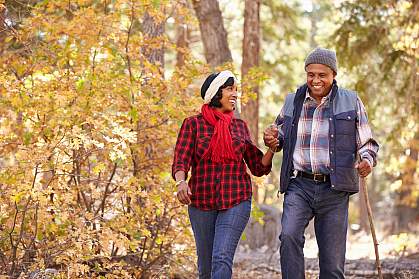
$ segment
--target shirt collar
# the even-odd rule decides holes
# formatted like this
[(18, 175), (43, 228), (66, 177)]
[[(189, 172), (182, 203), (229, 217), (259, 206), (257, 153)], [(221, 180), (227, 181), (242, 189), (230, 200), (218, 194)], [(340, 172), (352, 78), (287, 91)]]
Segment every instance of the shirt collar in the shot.
[[(309, 90), (307, 87), (306, 94), (304, 102), (313, 101), (315, 102), (316, 101), (311, 95), (310, 97)], [(327, 103), (325, 102), (329, 101), (331, 95), (332, 89), (334, 87), (332, 87), (329, 92), (326, 96), (322, 98), (321, 103), (321, 104), (323, 103)]]

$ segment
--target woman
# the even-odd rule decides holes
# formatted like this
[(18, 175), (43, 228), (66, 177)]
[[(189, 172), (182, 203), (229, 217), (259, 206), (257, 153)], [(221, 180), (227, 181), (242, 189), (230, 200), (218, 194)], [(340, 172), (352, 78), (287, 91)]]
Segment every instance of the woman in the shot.
[[(235, 76), (229, 71), (223, 71), (216, 74), (212, 74), (207, 77), (201, 88), (201, 95), (204, 101), (200, 114), (185, 119), (180, 130), (177, 140), (172, 168), (172, 175), (176, 182), (178, 199), (181, 203), (189, 205), (188, 212), (194, 235), (197, 249), (199, 278), (231, 278), (233, 259), (238, 242), (250, 216), (252, 187), (250, 176), (246, 173), (246, 163), (253, 175), (260, 176), (270, 173), (273, 153), (270, 149), (264, 154), (252, 143), (247, 125), (244, 121), (233, 117), (233, 113), (237, 100), (237, 82)], [(189, 168), (193, 167), (188, 184), (186, 181)]]

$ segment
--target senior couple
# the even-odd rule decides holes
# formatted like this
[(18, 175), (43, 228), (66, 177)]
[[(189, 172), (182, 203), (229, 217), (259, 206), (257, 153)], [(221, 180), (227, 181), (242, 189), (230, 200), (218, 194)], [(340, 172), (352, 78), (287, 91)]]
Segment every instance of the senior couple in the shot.
[[(253, 175), (262, 176), (271, 172), (273, 154), (282, 150), (283, 154), (280, 178), (280, 192), (284, 194), (280, 241), (280, 259), (282, 278), (299, 279), (305, 276), (303, 251), (304, 243), (304, 232), (310, 220), (314, 218), (315, 233), (319, 249), (320, 279), (344, 278), (344, 273), (349, 195), (358, 192), (358, 176), (366, 177), (376, 164), (378, 145), (372, 136), (364, 106), (356, 93), (339, 87), (335, 78), (338, 71), (335, 52), (324, 48), (317, 48), (309, 53), (305, 61), (306, 82), (293, 93), (288, 95), (274, 125), (265, 129), (263, 140), (268, 149), (264, 154), (251, 139), (248, 127), (244, 121), (233, 116), (237, 100), (237, 80), (229, 70), (209, 75), (201, 86), (203, 103), (200, 114), (186, 118), (181, 126), (175, 148), (172, 174), (177, 186), (177, 197), (182, 204), (188, 205), (188, 212), (196, 244), (199, 278), (231, 278), (234, 254), (242, 233), (249, 219), (251, 208), (252, 185), (247, 167)], [(191, 175), (188, 180), (188, 173), (191, 168)]]

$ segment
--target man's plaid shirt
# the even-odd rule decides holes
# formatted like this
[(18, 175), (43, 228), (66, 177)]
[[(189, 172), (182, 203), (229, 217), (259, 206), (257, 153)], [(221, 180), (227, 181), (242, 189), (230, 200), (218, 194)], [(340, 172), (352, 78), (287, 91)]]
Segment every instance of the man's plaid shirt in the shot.
[[(307, 91), (301, 112), (299, 120), (295, 149), (293, 155), (293, 164), (294, 170), (298, 170), (311, 173), (322, 174), (330, 174), (329, 138), (328, 140), (329, 133), (328, 108), (330, 104), (329, 99), (330, 94), (322, 99), (320, 105), (317, 105), (315, 99), (311, 97)], [(357, 111), (358, 119), (356, 129), (356, 136), (359, 158), (366, 159), (372, 166), (376, 164), (376, 155), (378, 151), (378, 143), (373, 139), (371, 130), (369, 126), (366, 111), (359, 97), (357, 100)], [(284, 139), (283, 123), (284, 119), (284, 111), (283, 107), (275, 122), (279, 127), (279, 135)]]
[(230, 126), (230, 130), (233, 143), (233, 148), (239, 160), (226, 163), (215, 163), (208, 159), (201, 159), (209, 144), (210, 140), (214, 132), (214, 127), (204, 120), (202, 113), (185, 119), (180, 130), (175, 148), (172, 169), (172, 173), (173, 179), (176, 171), (183, 171), (187, 174), (190, 168), (192, 168), (190, 179), (188, 183), (192, 193), (191, 200), (191, 205), (202, 210), (221, 210), (230, 208), (238, 204), (243, 201), (250, 199), (252, 194), (252, 187), (251, 178), (247, 172), (246, 163), (253, 175), (262, 176), (270, 172), (271, 166), (263, 166), (261, 162), (263, 154), (252, 142), (247, 125), (243, 120), (233, 118)]

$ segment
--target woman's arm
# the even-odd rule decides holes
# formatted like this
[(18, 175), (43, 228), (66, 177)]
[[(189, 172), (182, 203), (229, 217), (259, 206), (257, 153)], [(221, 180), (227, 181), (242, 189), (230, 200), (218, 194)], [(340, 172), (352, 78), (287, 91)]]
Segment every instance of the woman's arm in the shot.
[(272, 160), (274, 156), (275, 153), (270, 147), (265, 153), (262, 158), (262, 165), (267, 166), (271, 166), (272, 164)]
[(252, 141), (250, 135), (247, 125), (244, 122), (245, 136), (244, 134), (246, 147), (243, 155), (244, 159), (252, 174), (256, 176), (262, 176), (270, 173), (272, 165), (273, 152), (269, 150), (264, 154)]
[(186, 180), (188, 172), (191, 166), (192, 159), (194, 152), (195, 148), (196, 132), (196, 128), (193, 124), (193, 118), (188, 118), (184, 120), (184, 121), (180, 129), (177, 140), (174, 152), (174, 155), (172, 167), (172, 177), (176, 180), (175, 174), (179, 171), (183, 171), (184, 176), (183, 179)]
[(177, 171), (174, 176), (175, 176), (176, 183), (177, 189), (177, 197), (180, 202), (184, 204), (191, 204), (190, 195), (192, 195), (191, 191), (186, 181), (186, 175), (184, 171)]
[(194, 154), (196, 134), (196, 129), (193, 127), (191, 118), (187, 118), (183, 123), (178, 136), (177, 142), (175, 147), (174, 156), (172, 167), (172, 175), (176, 182), (177, 190), (177, 197), (180, 202), (184, 204), (190, 204), (191, 202), (190, 197), (191, 191), (186, 181), (188, 172), (190, 168), (193, 154)]

